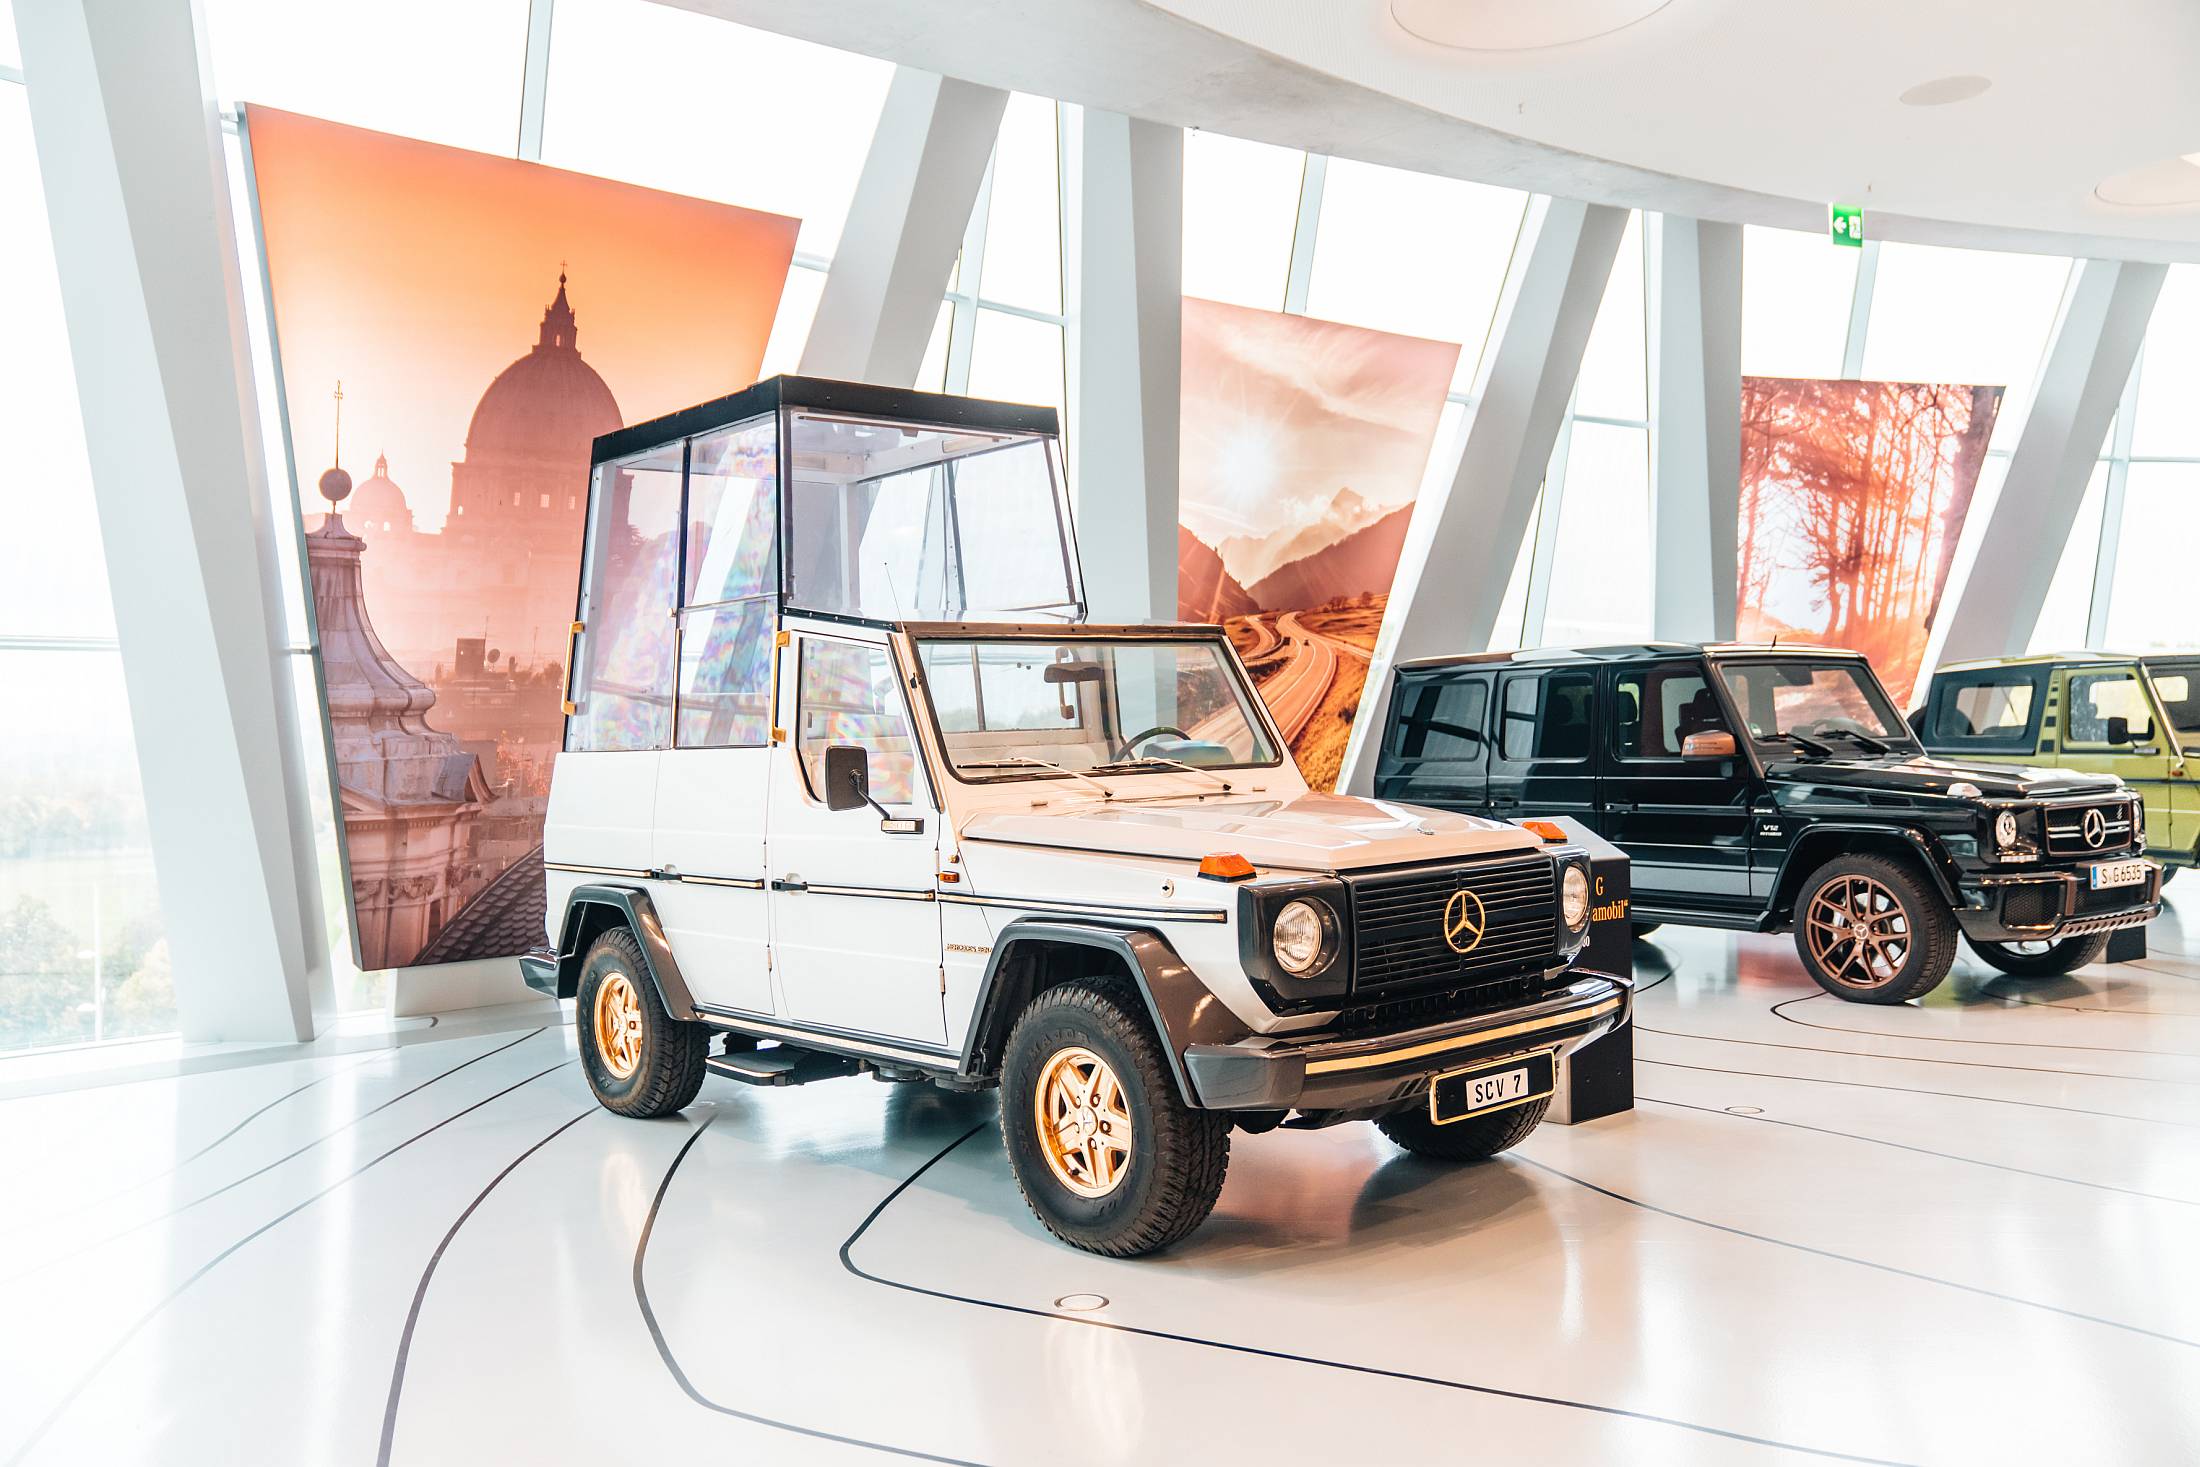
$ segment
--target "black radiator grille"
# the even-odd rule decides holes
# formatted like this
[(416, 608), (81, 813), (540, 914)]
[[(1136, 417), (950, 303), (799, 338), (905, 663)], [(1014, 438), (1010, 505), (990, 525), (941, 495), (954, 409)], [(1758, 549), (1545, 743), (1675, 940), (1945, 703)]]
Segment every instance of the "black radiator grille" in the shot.
[[(2049, 855), (2079, 857), (2109, 854), (2126, 850), (2133, 844), (2134, 832), (2130, 803), (2122, 800), (2095, 805), (2048, 807), (2045, 813), (2046, 842)], [(2098, 844), (2087, 840), (2088, 828), (2099, 833)], [(2098, 810), (2099, 821), (2088, 821), (2089, 812)]]
[[(1539, 969), (1555, 962), (1556, 932), (1555, 862), (1540, 853), (1442, 868), (1352, 879), (1355, 997), (1424, 985), (1458, 987), (1464, 982), (1501, 981), (1528, 969)], [(1444, 937), (1445, 911), (1455, 892), (1465, 889), (1480, 900), (1485, 925), (1481, 939), (1466, 953), (1457, 952)]]

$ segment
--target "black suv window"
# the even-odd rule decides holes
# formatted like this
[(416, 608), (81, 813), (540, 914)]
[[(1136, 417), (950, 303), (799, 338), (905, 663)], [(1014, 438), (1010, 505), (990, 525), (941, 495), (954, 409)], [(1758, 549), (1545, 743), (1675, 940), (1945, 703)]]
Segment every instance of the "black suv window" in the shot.
[(2044, 674), (2042, 669), (2018, 668), (1984, 673), (1962, 674), (1942, 679), (1936, 688), (1925, 735), (1932, 743), (1972, 747), (2022, 750), (2029, 748), (2035, 734)]
[(1488, 690), (1487, 676), (1459, 677), (1410, 678), (1400, 687), (1400, 711), (1394, 731), (1393, 752), (1402, 759), (1480, 760), (1484, 751)]
[(2108, 739), (2108, 718), (2120, 716), (2126, 719), (2132, 743), (2144, 743), (2155, 736), (2150, 708), (2135, 674), (2127, 668), (2110, 671), (2071, 674), (2067, 682), (2069, 705), (2066, 715), (2065, 743), (2113, 748)]
[(1590, 752), (1594, 709), (1594, 678), (1588, 671), (1541, 674), (1524, 674), (1507, 677), (1502, 684), (1500, 755), (1506, 761), (1553, 760), (1585, 760)]
[(1615, 683), (1613, 717), (1614, 738), (1613, 751), (1621, 759), (1661, 759), (1681, 757), (1685, 739), (1691, 734), (1726, 730), (1726, 721), (1702, 670), (1687, 663), (1621, 672)]

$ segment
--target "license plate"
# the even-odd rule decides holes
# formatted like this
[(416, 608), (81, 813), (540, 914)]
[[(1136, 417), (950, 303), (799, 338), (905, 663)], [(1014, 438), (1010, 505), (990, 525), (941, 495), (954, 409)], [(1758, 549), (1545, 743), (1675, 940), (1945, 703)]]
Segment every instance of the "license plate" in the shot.
[(1431, 1122), (1441, 1125), (1546, 1097), (1555, 1090), (1555, 1057), (1550, 1050), (1500, 1061), (1486, 1066), (1437, 1075), (1429, 1091)]
[(2099, 890), (2145, 884), (2150, 867), (2148, 861), (2135, 859), (2094, 863), (2088, 868), (2090, 889)]

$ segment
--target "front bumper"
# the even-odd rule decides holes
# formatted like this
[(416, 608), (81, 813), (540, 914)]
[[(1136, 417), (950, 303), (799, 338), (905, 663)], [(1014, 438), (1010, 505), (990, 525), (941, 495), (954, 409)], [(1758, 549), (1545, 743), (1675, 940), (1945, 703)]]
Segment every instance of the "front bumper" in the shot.
[(1963, 904), (1954, 913), (1966, 937), (1985, 942), (2050, 941), (2108, 932), (2145, 924), (2161, 913), (2162, 866), (2151, 858), (2148, 879), (2140, 885), (2093, 893), (2073, 871), (2016, 872), (1979, 877), (1963, 882)]
[(1192, 1044), (1183, 1050), (1183, 1061), (1200, 1105), (1215, 1110), (1351, 1110), (1405, 1100), (1425, 1091), (1433, 1076), (1511, 1054), (1555, 1049), (1562, 1055), (1628, 1021), (1632, 990), (1620, 979), (1584, 974), (1561, 993), (1521, 1006), (1393, 1033), (1345, 1038), (1329, 1035), (1262, 1036), (1227, 1044)]

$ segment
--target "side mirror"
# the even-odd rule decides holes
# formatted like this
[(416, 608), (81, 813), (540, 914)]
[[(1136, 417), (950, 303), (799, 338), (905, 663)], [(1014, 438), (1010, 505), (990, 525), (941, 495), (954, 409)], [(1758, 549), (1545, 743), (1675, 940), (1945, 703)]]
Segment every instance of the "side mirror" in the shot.
[(1734, 735), (1730, 731), (1719, 730), (1689, 734), (1683, 739), (1682, 757), (1692, 759), (1731, 758), (1736, 756), (1738, 751)]
[(2128, 717), (2122, 715), (2109, 715), (2105, 721), (2105, 742), (2117, 745), (2129, 745), (2132, 741)]
[(824, 798), (828, 809), (836, 812), (862, 808), (873, 804), (869, 789), (867, 750), (856, 745), (831, 745), (824, 752), (823, 772)]

